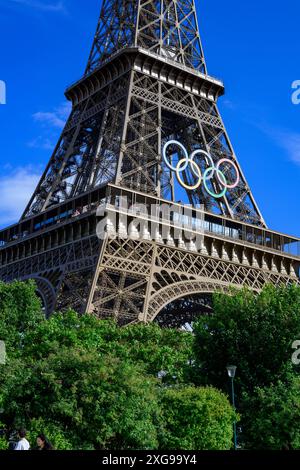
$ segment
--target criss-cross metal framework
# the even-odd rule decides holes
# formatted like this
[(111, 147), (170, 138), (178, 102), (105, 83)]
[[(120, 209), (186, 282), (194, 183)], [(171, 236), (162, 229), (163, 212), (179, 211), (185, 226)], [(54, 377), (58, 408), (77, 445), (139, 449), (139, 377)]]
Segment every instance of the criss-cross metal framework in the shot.
[[(217, 98), (225, 92), (222, 82), (207, 75), (206, 67), (199, 34), (194, 0), (148, 1), (104, 0), (99, 22), (84, 78), (68, 89), (66, 94), (73, 104), (72, 112), (52, 157), (30, 202), (22, 217), (34, 215), (103, 184), (114, 183), (175, 201), (182, 200), (196, 206), (201, 204), (211, 212), (261, 226), (265, 224), (237, 160), (217, 107)], [(235, 178), (234, 169), (227, 163), (232, 161), (240, 174), (239, 184), (229, 189), (222, 198), (215, 198), (201, 186), (195, 191), (185, 191), (176, 184), (176, 180), (162, 158), (162, 147), (170, 140), (180, 141), (190, 154), (197, 149), (208, 152), (215, 163), (222, 159), (228, 161), (221, 168), (228, 184)], [(210, 185), (215, 193), (221, 191), (217, 173)], [(183, 177), (193, 185), (196, 176), (192, 173)], [(203, 173), (207, 162), (203, 159), (197, 162)], [(177, 152), (169, 147), (170, 158)]]
[[(78, 311), (89, 311), (102, 317), (115, 316), (122, 324), (134, 321), (153, 321), (160, 311), (175, 299), (199, 293), (206, 295), (215, 290), (244, 285), (259, 290), (265, 282), (298, 282), (299, 253), (293, 249), (298, 240), (268, 231), (233, 149), (217, 106), (218, 98), (225, 93), (222, 81), (208, 75), (200, 38), (194, 0), (103, 0), (102, 8), (86, 70), (82, 78), (66, 90), (66, 97), (72, 102), (72, 111), (43, 175), (18, 224), (0, 233), (0, 278), (5, 280), (35, 278), (48, 313), (55, 309), (73, 305)], [(218, 227), (216, 234), (205, 232), (204, 244), (198, 249), (186, 240), (175, 240), (171, 233), (167, 240), (162, 237), (160, 223), (156, 239), (137, 241), (105, 237), (101, 242), (96, 237), (97, 218), (94, 210), (100, 199), (109, 207), (109, 198), (114, 198), (123, 191), (134, 201), (141, 199), (145, 202), (189, 204), (196, 210), (201, 205), (207, 224)], [(240, 240), (230, 237), (228, 233), (240, 234)], [(188, 157), (189, 169), (182, 163)]]
[(151, 52), (173, 60), (198, 71), (206, 73), (206, 67), (200, 39), (194, 0), (117, 0), (104, 0), (93, 44), (85, 74), (88, 75), (114, 54), (124, 48), (133, 47), (141, 47)]

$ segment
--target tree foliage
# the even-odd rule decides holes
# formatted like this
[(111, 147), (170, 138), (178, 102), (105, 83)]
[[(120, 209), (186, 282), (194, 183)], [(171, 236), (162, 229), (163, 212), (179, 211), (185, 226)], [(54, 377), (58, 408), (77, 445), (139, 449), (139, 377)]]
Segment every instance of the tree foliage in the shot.
[(146, 372), (156, 377), (158, 373), (163, 370), (167, 373), (165, 381), (171, 380), (175, 376), (177, 381), (185, 381), (188, 372), (188, 363), (193, 354), (192, 348), (193, 337), (187, 333), (169, 329), (162, 329), (154, 324), (147, 325), (143, 324), (135, 325), (125, 328), (121, 328), (112, 320), (100, 321), (95, 317), (90, 315), (78, 316), (73, 310), (62, 314), (53, 315), (49, 321), (43, 322), (27, 335), (24, 341), (24, 353), (37, 358), (47, 357), (62, 347), (83, 347), (87, 349), (95, 349), (101, 354), (113, 354), (136, 365), (140, 364), (145, 368)]
[[(156, 448), (158, 444), (156, 435), (157, 405), (155, 381), (149, 377), (145, 377), (139, 368), (125, 361), (109, 355), (102, 356), (95, 350), (86, 351), (82, 349), (65, 347), (45, 358), (36, 360), (32, 358), (26, 362), (26, 369), (23, 359), (16, 359), (9, 362), (9, 368), (2, 391), (2, 406), (4, 410), (2, 420), (11, 427), (37, 428), (36, 423), (41, 417), (57, 445), (57, 432), (62, 436), (65, 443), (70, 442), (79, 449), (91, 446), (99, 449)], [(56, 434), (52, 436), (51, 425)]]
[(0, 281), (0, 339), (5, 340), (7, 352), (11, 354), (19, 353), (22, 347), (25, 336), (42, 322), (43, 318), (40, 301), (35, 294), (36, 288), (35, 283), (31, 281), (24, 283), (17, 281), (10, 284), (5, 284)]
[(285, 450), (300, 449), (300, 376), (291, 376), (287, 382), (280, 381), (268, 387), (255, 389), (255, 393), (251, 395), (246, 394), (244, 398), (245, 402), (245, 413), (244, 420), (247, 431), (248, 440), (246, 443), (248, 448), (252, 449)]
[(162, 438), (163, 444), (166, 449), (205, 450), (215, 450), (230, 449), (232, 441), (232, 427), (234, 419), (238, 419), (224, 394), (210, 387), (204, 388), (191, 387), (168, 388), (164, 389), (161, 398), (163, 409), (163, 420), (165, 429)]
[(236, 381), (240, 390), (253, 391), (255, 387), (264, 387), (284, 378), (290, 368), (292, 352), (292, 343), (299, 338), (300, 330), (300, 288), (295, 286), (279, 287), (268, 285), (258, 294), (246, 289), (234, 292), (230, 295), (222, 294), (215, 294), (213, 307), (214, 313), (211, 317), (202, 317), (195, 326), (196, 341), (195, 348), (198, 366), (200, 370), (199, 377), (219, 387), (226, 389), (228, 381), (226, 366), (233, 363), (238, 366)]
[[(168, 448), (179, 438), (178, 429), (186, 420), (186, 409), (191, 413), (195, 403), (198, 407), (197, 416), (205, 413), (197, 435), (197, 418), (194, 419), (192, 435), (186, 425), (186, 436), (182, 446), (197, 446), (204, 449), (216, 445), (216, 435), (221, 435), (219, 448), (230, 449), (232, 438), (232, 427), (228, 424), (232, 418), (232, 412), (227, 398), (213, 389), (190, 389), (189, 380), (190, 363), (193, 356), (193, 336), (187, 333), (173, 330), (164, 330), (155, 325), (134, 325), (121, 329), (112, 321), (103, 321), (89, 315), (78, 316), (74, 311), (53, 315), (48, 321), (43, 318), (39, 301), (35, 295), (35, 285), (30, 283), (1, 284), (0, 323), (0, 338), (9, 344), (7, 365), (0, 367), (0, 419), (8, 433), (21, 426), (27, 428), (32, 446), (38, 433), (44, 432), (57, 449), (148, 449)], [(176, 401), (177, 411), (167, 426), (166, 419), (171, 416), (171, 408)], [(202, 431), (208, 422), (212, 427), (212, 437)], [(204, 407), (219, 406), (220, 414), (212, 413)], [(180, 400), (184, 401), (185, 391), (187, 395), (187, 406), (180, 409)], [(157, 378), (160, 371), (165, 371), (164, 379)], [(205, 397), (206, 405), (201, 405), (201, 397)], [(173, 389), (175, 394), (172, 399), (170, 394)], [(0, 448), (4, 446), (2, 438)]]
[[(241, 415), (242, 436), (238, 437), (245, 447), (263, 449), (300, 448), (299, 427), (300, 392), (299, 367), (291, 364), (292, 344), (300, 336), (300, 289), (294, 286), (277, 288), (267, 285), (259, 295), (247, 290), (233, 291), (230, 295), (218, 294), (214, 295), (214, 315), (200, 318), (194, 326), (194, 335), (175, 330), (161, 329), (156, 325), (134, 325), (121, 329), (112, 321), (102, 321), (90, 315), (79, 316), (73, 311), (54, 314), (48, 321), (43, 317), (40, 302), (35, 293), (34, 282), (15, 282), (9, 285), (0, 283), (0, 339), (6, 342), (8, 363), (0, 368), (0, 420), (8, 433), (19, 426), (27, 427), (32, 445), (38, 432), (45, 432), (57, 449), (229, 449), (232, 445), (232, 426), (234, 414), (227, 397), (218, 388), (229, 394), (226, 367), (230, 362), (237, 365), (236, 386), (238, 410)], [(8, 444), (1, 435), (0, 450)], [(157, 378), (160, 371), (164, 371), (163, 379)]]
[(294, 382), (290, 377), (298, 377), (300, 367), (292, 365), (293, 342), (300, 337), (300, 288), (295, 286), (283, 287), (267, 286), (258, 294), (245, 289), (234, 291), (230, 295), (218, 294), (214, 296), (214, 314), (210, 317), (202, 317), (195, 326), (195, 346), (196, 364), (194, 380), (198, 385), (208, 383), (229, 393), (229, 381), (226, 370), (226, 365), (233, 364), (237, 365), (236, 382), (236, 397), (238, 409), (242, 416), (242, 433), (240, 437), (246, 447), (251, 447), (281, 449), (287, 442), (294, 447), (300, 448), (298, 435), (295, 429), (299, 429), (299, 419), (300, 397), (297, 389), (299, 382)]

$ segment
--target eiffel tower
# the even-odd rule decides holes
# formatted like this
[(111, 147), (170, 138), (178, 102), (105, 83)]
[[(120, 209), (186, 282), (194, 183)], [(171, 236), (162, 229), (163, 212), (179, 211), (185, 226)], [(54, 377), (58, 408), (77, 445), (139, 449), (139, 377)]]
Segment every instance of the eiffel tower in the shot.
[[(217, 107), (217, 99), (225, 93), (222, 81), (208, 74), (200, 37), (194, 0), (104, 0), (87, 66), (82, 78), (67, 89), (65, 95), (72, 104), (72, 111), (50, 160), (30, 201), (18, 223), (0, 232), (0, 279), (4, 281), (34, 279), (47, 315), (71, 307), (80, 313), (87, 312), (102, 318), (114, 317), (122, 325), (137, 322), (157, 322), (162, 325), (179, 327), (198, 313), (211, 311), (210, 297), (213, 292), (246, 286), (258, 292), (266, 283), (281, 284), (299, 283), (300, 252), (298, 239), (268, 229), (251, 192), (233, 149)], [(186, 206), (191, 207), (189, 232), (201, 233), (201, 243), (196, 244), (188, 234), (176, 237), (176, 220), (184, 224), (184, 218), (174, 217), (174, 206), (180, 211)], [(132, 233), (128, 233), (124, 218), (122, 202), (126, 199), (131, 209), (125, 214)], [(165, 220), (160, 211), (161, 206), (173, 208), (171, 220)], [(138, 210), (139, 206), (157, 208), (155, 217)], [(137, 229), (136, 220), (143, 229), (142, 235)]]

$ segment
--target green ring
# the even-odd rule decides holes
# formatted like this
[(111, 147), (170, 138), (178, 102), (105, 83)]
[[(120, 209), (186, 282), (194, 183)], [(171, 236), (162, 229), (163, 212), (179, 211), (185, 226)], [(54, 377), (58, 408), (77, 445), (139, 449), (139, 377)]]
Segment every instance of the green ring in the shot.
[(204, 173), (203, 178), (203, 180), (204, 186), (206, 190), (212, 197), (217, 198), (222, 198), (226, 194), (227, 188), (225, 187), (223, 191), (219, 194), (216, 194), (209, 189), (206, 182), (207, 180), (207, 174), (212, 171), (210, 170), (214, 170), (220, 175), (222, 179), (223, 177), (224, 183), (222, 183), (227, 185), (227, 181), (222, 171), (218, 169), (213, 167), (209, 167), (209, 169), (208, 167)]

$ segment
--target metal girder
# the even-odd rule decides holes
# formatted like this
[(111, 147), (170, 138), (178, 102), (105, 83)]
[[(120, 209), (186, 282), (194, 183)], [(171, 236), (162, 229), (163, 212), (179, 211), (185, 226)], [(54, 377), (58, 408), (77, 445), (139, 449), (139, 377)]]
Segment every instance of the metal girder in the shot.
[(139, 46), (182, 64), (190, 68), (206, 73), (206, 67), (198, 27), (194, 0), (104, 0), (102, 6), (100, 17), (97, 28), (85, 75), (90, 74), (114, 53), (126, 47)]
[[(187, 296), (207, 294), (217, 291), (225, 291), (231, 287), (239, 288), (245, 286), (258, 292), (267, 283), (287, 285), (293, 283), (300, 284), (298, 273), (299, 256), (285, 255), (277, 244), (281, 238), (278, 234), (273, 246), (259, 244), (258, 239), (250, 240), (246, 231), (242, 230), (246, 238), (246, 242), (230, 235), (218, 237), (218, 232), (204, 235), (203, 241), (200, 246), (192, 248), (188, 240), (184, 241), (175, 238), (171, 229), (167, 239), (163, 239), (164, 229), (164, 220), (155, 219), (155, 241), (148, 240), (146, 232), (150, 230), (151, 216), (143, 226), (146, 238), (132, 239), (127, 237), (123, 238), (117, 235), (113, 239), (107, 235), (102, 242), (96, 237), (97, 216), (88, 212), (74, 217), (73, 213), (65, 225), (54, 224), (47, 230), (41, 230), (29, 238), (21, 238), (12, 245), (0, 249), (0, 278), (4, 281), (35, 279), (38, 291), (44, 303), (46, 315), (51, 314), (54, 309), (64, 310), (68, 308), (73, 308), (80, 313), (88, 312), (103, 318), (113, 317), (122, 325), (139, 321), (150, 322), (155, 320), (159, 314), (169, 303)], [(114, 207), (118, 217), (120, 207), (113, 205), (124, 192), (131, 196), (130, 200), (145, 198), (150, 202), (155, 200), (158, 208), (164, 202), (159, 199), (112, 185), (108, 186), (105, 200), (109, 201), (108, 215), (112, 213)], [(170, 319), (167, 314), (164, 321), (161, 317), (158, 323), (175, 324), (179, 319)], [(264, 234), (264, 229), (252, 227), (266, 240), (270, 237)], [(116, 232), (119, 233), (120, 225), (116, 225)]]
[[(205, 76), (206, 70), (193, 0), (144, 1), (111, 0), (104, 2), (85, 78), (80, 84), (86, 98), (80, 101), (69, 88), (68, 95), (74, 99), (72, 112), (52, 157), (23, 215), (23, 219), (36, 214), (105, 183), (115, 182), (126, 187), (173, 200), (182, 200), (195, 206), (201, 204), (212, 212), (257, 225), (265, 225), (233, 150), (215, 102), (209, 96), (212, 80)], [(177, 192), (175, 179), (162, 160), (162, 146), (171, 139), (180, 141), (190, 154), (197, 149), (208, 151), (215, 163), (224, 158), (233, 162), (241, 177), (238, 185), (229, 189), (223, 197), (215, 198), (204, 189), (203, 184), (197, 190)], [(107, 61), (114, 53), (131, 46), (142, 47), (144, 51), (155, 52), (162, 62), (152, 63), (152, 59), (138, 52), (128, 52), (108, 63)], [(221, 169), (228, 184), (234, 177), (234, 167), (227, 164)], [(203, 74), (201, 88), (194, 86), (197, 76), (192, 75), (192, 70)], [(218, 193), (219, 183), (216, 172), (212, 184), (213, 191)], [(178, 64), (186, 67), (185, 71), (178, 71)], [(168, 73), (164, 67), (164, 59), (168, 61)]]
[(295, 277), (268, 269), (263, 269), (253, 260), (251, 264), (246, 260), (242, 263), (236, 261), (232, 254), (232, 260), (224, 256), (196, 253), (173, 246), (171, 247), (163, 243), (148, 242), (144, 240), (122, 240), (116, 239), (107, 241), (95, 274), (93, 291), (90, 295), (90, 301), (87, 307), (88, 311), (102, 318), (111, 317), (117, 319), (120, 324), (125, 324), (139, 321), (152, 322), (163, 308), (177, 299), (193, 294), (211, 293), (217, 291), (226, 291), (231, 287), (239, 288), (246, 286), (258, 292), (266, 283), (281, 284), (300, 283)]
[[(102, 318), (113, 317), (122, 325), (139, 321), (152, 322), (164, 308), (175, 300), (196, 294), (207, 295), (217, 290), (225, 291), (231, 286), (260, 290), (266, 283), (281, 284), (299, 283), (299, 257), (281, 253), (282, 236), (264, 233), (265, 224), (233, 149), (217, 106), (217, 98), (225, 92), (222, 82), (208, 75), (200, 39), (194, 0), (104, 0), (88, 64), (83, 78), (67, 89), (66, 95), (72, 102), (72, 111), (48, 165), (17, 227), (8, 230), (7, 240), (0, 240), (0, 279), (9, 282), (15, 279), (35, 279), (48, 315), (55, 307), (62, 310), (72, 307), (79, 312), (90, 312)], [(162, 234), (157, 240), (110, 238), (99, 241), (96, 235), (97, 220), (95, 205), (117, 189), (130, 194), (131, 199), (148, 198), (164, 203), (190, 204), (194, 209), (199, 206), (214, 220), (219, 220), (219, 225), (246, 236), (243, 240), (218, 238), (216, 234), (205, 234), (203, 246), (195, 251), (188, 243), (162, 239)], [(184, 146), (188, 155), (194, 155), (202, 179), (211, 158), (210, 192), (204, 184), (194, 185), (197, 176), (196, 171), (184, 172), (181, 182), (167, 159), (181, 154), (171, 146), (163, 159), (163, 145), (175, 140)], [(259, 239), (267, 236), (270, 245), (261, 246)], [(256, 246), (247, 236), (254, 236), (259, 231)], [(216, 169), (219, 161), (223, 161), (222, 172)], [(217, 197), (223, 183), (227, 190)]]

